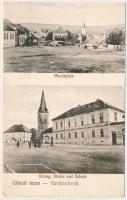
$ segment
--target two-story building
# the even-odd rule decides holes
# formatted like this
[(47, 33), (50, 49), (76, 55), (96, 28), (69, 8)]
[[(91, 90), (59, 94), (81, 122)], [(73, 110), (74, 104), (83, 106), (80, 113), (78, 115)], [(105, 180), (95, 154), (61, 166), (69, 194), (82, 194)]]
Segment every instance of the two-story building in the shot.
[(54, 143), (68, 143), (87, 144), (89, 145), (94, 144), (107, 145), (124, 144), (125, 137), (124, 134), (124, 112), (123, 110), (109, 104), (108, 104), (101, 100), (97, 99), (96, 101), (85, 105), (78, 106), (69, 110), (68, 111), (53, 119), (53, 139)]
[(124, 145), (125, 141), (125, 129), (124, 118), (125, 112), (121, 109), (115, 106), (111, 105), (107, 103), (102, 100), (98, 99), (94, 102), (83, 105), (80, 105), (69, 110), (58, 116), (52, 120), (54, 126), (49, 128), (49, 114), (45, 98), (44, 91), (42, 91), (41, 101), (39, 107), (37, 114), (38, 118), (38, 135), (43, 141), (43, 143), (50, 143), (52, 142), (58, 144), (74, 144), (97, 145)]
[(5, 131), (4, 132), (3, 141), (6, 143), (14, 143), (18, 141), (21, 143), (23, 143), (27, 142), (31, 140), (31, 136), (32, 134), (30, 130), (22, 124), (18, 124), (20, 125), (14, 125), (10, 127), (10, 128)]

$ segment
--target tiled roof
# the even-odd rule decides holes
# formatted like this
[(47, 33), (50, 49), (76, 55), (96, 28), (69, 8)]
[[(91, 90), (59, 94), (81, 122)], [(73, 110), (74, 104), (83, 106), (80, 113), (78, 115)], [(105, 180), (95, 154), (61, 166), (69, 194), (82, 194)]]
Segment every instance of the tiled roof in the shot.
[(53, 121), (55, 120), (62, 119), (78, 115), (85, 113), (87, 113), (91, 112), (105, 108), (111, 108), (113, 109), (124, 113), (124, 111), (123, 110), (109, 104), (99, 99), (95, 100), (97, 101), (91, 103), (75, 107), (62, 114), (57, 117), (53, 119)]
[(11, 23), (8, 19), (4, 19), (3, 22), (4, 31), (16, 31), (16, 30), (21, 34), (29, 33), (29, 30), (25, 27), (24, 27), (20, 24), (15, 24)]
[(20, 125), (14, 125), (12, 126), (3, 133), (7, 133), (20, 132), (25, 132), (30, 133), (31, 131), (26, 127), (22, 124), (18, 124)]
[(15, 24), (16, 27), (18, 31), (22, 34), (29, 33), (29, 30), (21, 25), (22, 24)]
[(53, 128), (51, 127), (49, 128), (45, 130), (44, 130), (42, 134), (48, 133), (52, 133), (53, 132)]
[(8, 20), (9, 19), (4, 19), (3, 22), (3, 27), (4, 31), (15, 31), (16, 29), (15, 25)]

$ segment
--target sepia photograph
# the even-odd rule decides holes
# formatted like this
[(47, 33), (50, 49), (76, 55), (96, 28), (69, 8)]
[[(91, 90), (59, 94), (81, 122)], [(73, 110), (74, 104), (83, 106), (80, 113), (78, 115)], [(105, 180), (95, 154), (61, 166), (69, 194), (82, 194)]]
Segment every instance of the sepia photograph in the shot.
[(4, 72), (9, 73), (17, 72), (18, 73), (125, 73), (125, 3), (104, 3), (100, 2), (96, 3), (78, 2), (38, 2), (4, 2), (3, 21), (3, 43), (4, 65)]
[(125, 156), (126, 142), (125, 105), (126, 101), (125, 97), (126, 49), (126, 3), (123, 1), (102, 1), (94, 2), (82, 0), (80, 1), (55, 1), (51, 0), (31, 1), (22, 0), (20, 1), (4, 1), (1, 5), (1, 46), (2, 53), (1, 66), (2, 111), (1, 116), (2, 125), (1, 134), (1, 151), (2, 193), (2, 197), (38, 197), (45, 198), (70, 197), (77, 198), (92, 197), (125, 198), (126, 161)]
[(125, 159), (124, 155), (125, 135), (124, 87), (118, 86), (45, 86), (41, 85), (37, 86), (26, 86), (6, 85), (4, 89), (4, 121), (3, 144), (3, 169), (4, 173), (62, 173), (103, 174), (124, 174), (124, 167)]

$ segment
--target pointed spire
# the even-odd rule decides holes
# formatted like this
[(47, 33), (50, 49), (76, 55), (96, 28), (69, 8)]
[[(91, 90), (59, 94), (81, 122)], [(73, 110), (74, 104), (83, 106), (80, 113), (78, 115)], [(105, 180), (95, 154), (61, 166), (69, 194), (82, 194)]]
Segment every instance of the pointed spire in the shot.
[(40, 107), (45, 107), (46, 105), (44, 93), (44, 90), (42, 90), (42, 94), (41, 98)]
[(42, 113), (47, 112), (48, 112), (48, 110), (46, 106), (45, 95), (44, 94), (44, 90), (42, 90), (42, 94), (41, 98), (40, 107), (39, 106), (38, 112)]
[(85, 22), (83, 20), (83, 25), (82, 25), (85, 29), (86, 27)]

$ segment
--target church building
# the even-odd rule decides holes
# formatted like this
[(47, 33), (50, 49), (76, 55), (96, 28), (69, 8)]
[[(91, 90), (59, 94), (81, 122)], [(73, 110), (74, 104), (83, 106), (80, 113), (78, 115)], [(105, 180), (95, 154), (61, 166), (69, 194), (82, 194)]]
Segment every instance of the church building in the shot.
[(53, 129), (51, 126), (49, 129), (49, 114), (48, 109), (46, 105), (45, 94), (44, 96), (44, 91), (42, 91), (42, 93), (40, 105), (37, 113), (38, 117), (38, 138), (42, 138), (43, 139), (43, 143), (50, 143), (52, 138), (53, 138)]
[(49, 128), (48, 125), (49, 124), (48, 119), (48, 115), (49, 115), (45, 99), (44, 92), (43, 90), (42, 94), (40, 106), (38, 112), (38, 130), (40, 135), (43, 134), (43, 143), (49, 143), (53, 137), (53, 143), (60, 144), (73, 144), (96, 145), (124, 145), (125, 141), (125, 136), (124, 111), (121, 109), (107, 103), (102, 100), (98, 99), (94, 102), (72, 108), (60, 115), (52, 119), (53, 127)]
[(37, 113), (38, 119), (38, 137), (41, 137), (43, 132), (44, 131), (48, 128), (49, 124), (49, 115), (48, 110), (46, 104), (44, 93), (44, 91), (42, 91), (42, 93), (40, 105)]

